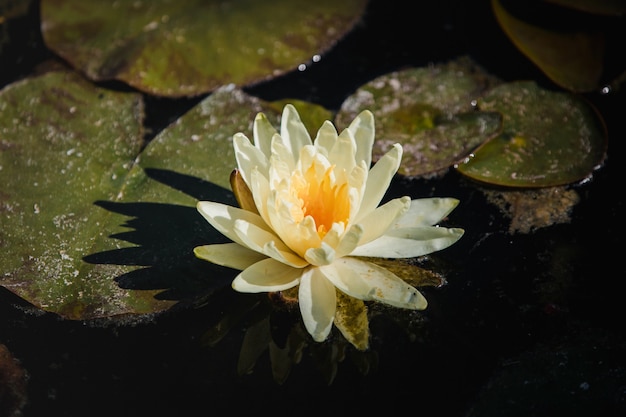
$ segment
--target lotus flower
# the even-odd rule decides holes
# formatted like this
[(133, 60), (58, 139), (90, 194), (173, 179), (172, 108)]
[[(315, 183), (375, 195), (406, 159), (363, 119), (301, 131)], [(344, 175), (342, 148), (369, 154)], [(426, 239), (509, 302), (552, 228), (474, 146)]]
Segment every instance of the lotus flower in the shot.
[(465, 232), (461, 229), (435, 226), (455, 208), (459, 201), (453, 198), (430, 198), (413, 200), (406, 196), (380, 204), (401, 161), (402, 147), (397, 143), (370, 168), (375, 129), (373, 113), (362, 111), (340, 135), (330, 121), (324, 122), (313, 141), (293, 104), (284, 106), (279, 134), (262, 112), (258, 114), (253, 123), (254, 144), (241, 132), (233, 136), (237, 167), (232, 185), (241, 208), (208, 201), (199, 201), (197, 207), (202, 216), (216, 229), (233, 242), (195, 247), (194, 252), (200, 259), (242, 271), (233, 279), (232, 286), (236, 291), (248, 293), (284, 291), (297, 286), (299, 307), (305, 327), (315, 341), (324, 341), (330, 333), (337, 309), (338, 290), (347, 295), (365, 301), (371, 300), (406, 309), (419, 310), (427, 308), (427, 301), (419, 291), (385, 268), (368, 261), (366, 257), (391, 258), (413, 258), (441, 250), (455, 243)]

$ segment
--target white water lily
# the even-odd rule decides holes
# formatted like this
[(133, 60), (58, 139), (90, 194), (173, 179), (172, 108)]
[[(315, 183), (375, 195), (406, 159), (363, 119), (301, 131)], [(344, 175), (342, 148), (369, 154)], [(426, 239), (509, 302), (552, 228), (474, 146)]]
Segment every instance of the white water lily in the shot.
[(331, 329), (337, 308), (337, 289), (349, 296), (365, 301), (373, 300), (401, 308), (417, 310), (426, 308), (428, 302), (419, 291), (388, 270), (366, 260), (362, 257), (413, 258), (441, 250), (455, 243), (464, 233), (463, 229), (435, 226), (457, 206), (458, 200), (451, 198), (429, 198), (413, 200), (409, 197), (395, 198), (379, 206), (401, 161), (402, 147), (398, 143), (370, 168), (375, 131), (373, 114), (366, 110), (359, 114), (348, 127), (339, 134), (331, 122), (324, 122), (313, 141), (294, 106), (287, 104), (282, 113), (280, 133), (274, 128), (263, 113), (258, 114), (253, 123), (254, 144), (242, 132), (233, 136), (238, 172), (249, 190), (248, 207), (238, 208), (210, 201), (199, 201), (197, 208), (204, 218), (216, 229), (230, 239), (232, 243), (204, 245), (194, 248), (195, 256), (213, 263), (241, 270), (231, 284), (235, 290), (249, 293), (282, 291), (298, 286), (298, 301), (304, 325), (315, 341), (325, 341)]

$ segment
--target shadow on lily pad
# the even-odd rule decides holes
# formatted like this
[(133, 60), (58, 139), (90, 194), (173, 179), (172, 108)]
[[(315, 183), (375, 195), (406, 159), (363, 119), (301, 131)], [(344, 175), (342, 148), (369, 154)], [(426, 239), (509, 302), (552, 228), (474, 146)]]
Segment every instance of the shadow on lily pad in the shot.
[[(146, 290), (165, 289), (155, 297), (165, 300), (191, 301), (208, 296), (217, 289), (229, 284), (234, 276), (232, 270), (205, 262), (195, 257), (192, 248), (202, 244), (226, 242), (226, 238), (211, 227), (198, 213), (194, 207), (156, 202), (129, 202), (95, 201), (96, 205), (109, 211), (131, 217), (123, 226), (129, 228), (129, 231), (114, 234), (108, 237), (137, 245), (90, 254), (83, 261), (94, 264), (111, 264), (141, 267), (114, 278), (121, 288), (136, 290)], [(162, 183), (200, 200), (209, 199), (232, 205), (234, 200), (231, 192), (199, 178), (161, 169), (145, 169), (147, 176)]]

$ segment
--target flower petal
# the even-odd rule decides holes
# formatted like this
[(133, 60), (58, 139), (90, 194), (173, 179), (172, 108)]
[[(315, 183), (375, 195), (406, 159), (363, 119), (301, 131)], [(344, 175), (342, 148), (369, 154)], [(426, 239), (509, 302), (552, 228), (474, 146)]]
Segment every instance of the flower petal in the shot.
[(305, 270), (301, 277), (298, 296), (300, 309), (304, 324), (307, 330), (314, 340), (320, 342), (325, 340), (330, 332), (334, 318), (336, 307), (336, 290), (332, 283), (320, 272), (320, 268), (316, 267), (312, 267)]
[(278, 133), (274, 127), (263, 113), (258, 113), (253, 124), (253, 130), (254, 144), (268, 159), (271, 155), (271, 141), (274, 135)]
[(355, 219), (357, 222), (363, 217), (375, 209), (379, 204), (386, 192), (394, 175), (395, 175), (399, 167), (402, 156), (402, 148), (400, 144), (395, 144), (392, 149), (376, 162), (369, 172), (363, 197), (359, 212)]
[(197, 203), (197, 209), (200, 213), (216, 230), (235, 242), (245, 246), (243, 242), (234, 231), (234, 225), (237, 220), (243, 220), (260, 228), (269, 232), (270, 230), (268, 226), (258, 214), (245, 210), (219, 203), (210, 201), (201, 201)]
[(358, 245), (362, 237), (363, 233), (363, 227), (359, 224), (355, 224), (350, 228), (342, 238), (339, 244), (336, 248), (336, 254), (337, 258), (339, 258), (351, 254)]
[(248, 138), (243, 133), (238, 133), (233, 136), (233, 143), (237, 164), (240, 171), (246, 184), (250, 185), (251, 171), (256, 168), (265, 174), (268, 170), (269, 164), (268, 159), (261, 150), (251, 144)]
[(411, 208), (391, 227), (396, 228), (430, 226), (437, 224), (449, 214), (459, 204), (459, 200), (454, 198), (424, 198), (411, 200)]
[(282, 291), (293, 287), (299, 284), (303, 270), (290, 267), (273, 259), (269, 258), (260, 261), (243, 270), (232, 282), (232, 288), (237, 291), (248, 293), (269, 292)]
[(390, 201), (377, 208), (362, 218), (359, 222), (363, 228), (363, 235), (359, 244), (362, 245), (367, 243), (383, 235), (399, 217), (400, 217), (409, 209), (411, 202), (410, 198), (405, 196), (406, 197), (397, 198)]
[(419, 291), (388, 270), (372, 263), (348, 257), (336, 260), (333, 264), (319, 268), (325, 277), (341, 291), (353, 297), (364, 300), (375, 300), (395, 307), (421, 310), (427, 308), (427, 301)]
[(296, 109), (292, 104), (288, 104), (284, 107), (281, 119), (281, 127), (280, 134), (286, 147), (290, 152), (295, 161), (299, 157), (300, 151), (305, 145), (312, 145), (312, 140), (306, 128), (302, 122)]
[(342, 169), (349, 173), (357, 166), (357, 162), (355, 158), (357, 147), (356, 143), (351, 131), (345, 129), (339, 136), (329, 156), (330, 162), (335, 165), (338, 169)]
[(327, 265), (333, 262), (335, 258), (335, 251), (332, 247), (325, 243), (322, 243), (321, 247), (315, 248), (309, 248), (305, 253), (305, 260), (312, 265), (317, 266)]
[(240, 270), (244, 270), (253, 264), (268, 257), (262, 254), (235, 243), (227, 243), (225, 244), (214, 244), (195, 247), (193, 251), (196, 257), (218, 265)]
[(366, 244), (357, 247), (350, 255), (357, 256), (393, 258), (407, 258), (421, 256), (444, 249), (458, 241), (464, 233), (464, 229), (456, 228), (434, 227), (415, 227), (389, 230), (386, 234)]
[(367, 167), (369, 168), (371, 164), (372, 149), (373, 147), (375, 136), (375, 129), (374, 116), (372, 112), (368, 110), (364, 110), (353, 120), (347, 129), (351, 132), (355, 140), (357, 147), (355, 159), (356, 162), (364, 161)]
[(338, 136), (335, 126), (331, 122), (327, 120), (322, 125), (318, 131), (316, 137), (314, 141), (314, 145), (320, 153), (321, 153), (327, 158), (328, 158), (337, 140)]
[(277, 235), (248, 222), (241, 220), (236, 220), (233, 226), (234, 232), (241, 241), (243, 245), (253, 250), (264, 254), (278, 261), (295, 268), (303, 268), (309, 264), (297, 255), (287, 246), (283, 243)]

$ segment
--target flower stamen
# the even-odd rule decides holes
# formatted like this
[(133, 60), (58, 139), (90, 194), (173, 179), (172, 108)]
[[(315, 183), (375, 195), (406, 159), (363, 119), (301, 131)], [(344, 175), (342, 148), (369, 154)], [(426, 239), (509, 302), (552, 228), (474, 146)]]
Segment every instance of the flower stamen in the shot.
[(327, 232), (331, 229), (332, 225), (337, 222), (347, 223), (350, 211), (350, 201), (348, 197), (348, 190), (349, 188), (347, 183), (337, 184), (334, 173), (335, 166), (328, 167), (319, 178), (314, 163), (299, 178), (294, 175), (292, 182), (294, 188), (294, 192), (301, 204), (302, 216), (310, 216), (314, 219), (318, 235), (323, 238)]

